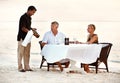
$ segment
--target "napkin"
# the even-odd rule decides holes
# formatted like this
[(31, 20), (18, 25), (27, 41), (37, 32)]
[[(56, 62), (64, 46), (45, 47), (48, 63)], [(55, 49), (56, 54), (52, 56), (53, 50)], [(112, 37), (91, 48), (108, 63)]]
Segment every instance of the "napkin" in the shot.
[(22, 43), (22, 46), (26, 47), (28, 43), (30, 43), (33, 35), (33, 31), (32, 30), (28, 31), (28, 32), (25, 38)]

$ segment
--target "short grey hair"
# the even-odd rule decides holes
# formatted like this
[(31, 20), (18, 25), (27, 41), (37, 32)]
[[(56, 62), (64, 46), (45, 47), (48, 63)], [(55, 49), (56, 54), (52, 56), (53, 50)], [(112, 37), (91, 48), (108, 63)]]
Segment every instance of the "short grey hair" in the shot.
[(54, 21), (50, 24), (55, 24), (59, 25), (60, 24), (56, 21)]

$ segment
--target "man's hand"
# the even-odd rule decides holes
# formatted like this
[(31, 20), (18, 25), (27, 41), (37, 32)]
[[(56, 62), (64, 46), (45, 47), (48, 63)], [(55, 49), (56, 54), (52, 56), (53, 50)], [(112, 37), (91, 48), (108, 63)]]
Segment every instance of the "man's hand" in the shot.
[(37, 29), (36, 28), (32, 28), (33, 34), (36, 38), (39, 38), (40, 35), (36, 32)]

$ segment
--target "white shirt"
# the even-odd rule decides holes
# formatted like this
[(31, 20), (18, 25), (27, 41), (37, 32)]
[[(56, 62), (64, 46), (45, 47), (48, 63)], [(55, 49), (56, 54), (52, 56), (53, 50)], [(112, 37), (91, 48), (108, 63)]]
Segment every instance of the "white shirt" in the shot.
[(54, 35), (52, 31), (47, 31), (49, 32), (46, 32), (43, 38), (42, 42), (49, 44), (64, 44), (65, 35), (63, 33), (59, 32), (55, 35)]

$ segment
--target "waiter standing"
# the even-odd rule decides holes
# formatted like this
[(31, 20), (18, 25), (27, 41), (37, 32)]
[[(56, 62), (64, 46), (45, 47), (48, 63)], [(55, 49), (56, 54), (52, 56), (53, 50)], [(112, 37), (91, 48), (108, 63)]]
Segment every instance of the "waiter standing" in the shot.
[[(28, 31), (33, 30), (33, 33), (36, 29), (35, 28), (31, 28), (31, 16), (35, 14), (34, 13), (38, 10), (33, 6), (29, 6), (27, 12), (20, 17), (19, 24), (19, 29), (17, 37), (18, 45), (18, 51), (17, 49), (18, 57), (18, 71), (23, 72), (28, 71), (32, 71), (32, 70), (29, 65), (30, 55), (30, 53), (31, 43), (28, 43), (26, 47), (22, 46), (22, 43), (26, 36), (28, 32)], [(36, 34), (32, 34), (36, 37), (38, 37), (38, 35)], [(23, 69), (22, 61), (22, 59), (24, 63), (24, 67)]]

